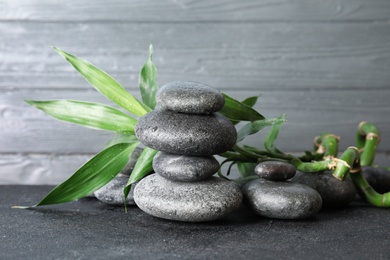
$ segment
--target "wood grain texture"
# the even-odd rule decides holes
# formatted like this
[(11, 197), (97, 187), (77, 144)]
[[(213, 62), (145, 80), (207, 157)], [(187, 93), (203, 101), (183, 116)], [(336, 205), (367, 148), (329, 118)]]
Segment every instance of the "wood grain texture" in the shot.
[(58, 1), (42, 0), (0, 0), (0, 16), (2, 20), (54, 21), (58, 22), (69, 21), (92, 21), (151, 22), (231, 22), (254, 21), (297, 21), (301, 22), (312, 21), (369, 21), (388, 20), (390, 4), (387, 0), (309, 0), (280, 0), (276, 1), (268, 0), (247, 0), (233, 1), (215, 0), (211, 1), (203, 0), (154, 0), (150, 1), (136, 0), (112, 0), (108, 2), (103, 0), (96, 0), (92, 1), (84, 0)]
[[(300, 91), (235, 91), (219, 89), (240, 100), (250, 96), (262, 94), (256, 108), (267, 117), (279, 116), (284, 113), (288, 113), (288, 121), (283, 128), (278, 139), (278, 146), (285, 151), (299, 152), (312, 148), (312, 141), (314, 137), (324, 132), (332, 132), (343, 137), (340, 144), (342, 149), (355, 144), (355, 133), (358, 123), (362, 121), (369, 121), (378, 125), (382, 134), (382, 142), (379, 147), (380, 151), (385, 152), (389, 151), (390, 143), (390, 117), (386, 116), (390, 114), (390, 106), (387, 101), (390, 93), (390, 88), (375, 91), (367, 90), (338, 90), (335, 98), (335, 91), (324, 90)], [(55, 99), (67, 99), (91, 101), (112, 104), (95, 91), (85, 91), (64, 89), (35, 91), (30, 89), (0, 93), (0, 119), (2, 127), (0, 129), (0, 153), (65, 153), (86, 154), (99, 152), (112, 136), (109, 132), (87, 129), (80, 126), (58, 121), (46, 115), (42, 112), (23, 103), (23, 99), (36, 99), (40, 100)], [(266, 130), (262, 133), (248, 138), (246, 142), (261, 148)], [(138, 97), (138, 93), (132, 92)]]
[[(191, 80), (208, 84), (240, 100), (252, 95), (263, 94), (256, 108), (268, 118), (288, 112), (288, 122), (283, 126), (277, 144), (283, 151), (300, 152), (312, 148), (313, 137), (327, 130), (341, 136), (341, 150), (353, 144), (357, 124), (363, 120), (376, 123), (382, 132), (382, 141), (379, 147), (384, 163), (388, 165), (390, 148), (390, 72), (390, 1), (386, 0), (257, 0), (227, 1), (157, 0), (147, 1), (137, 0), (89, 1), (85, 0), (61, 1), (39, 0), (0, 0), (0, 184), (54, 184), (62, 180), (95, 153), (101, 150), (113, 135), (104, 131), (96, 131), (57, 121), (24, 103), (22, 99), (73, 99), (112, 104), (99, 94), (65, 61), (48, 46), (54, 45), (90, 61), (113, 76), (138, 97), (137, 83), (139, 70), (147, 58), (149, 41), (153, 42), (155, 51), (153, 59), (158, 71), (157, 82), (160, 86), (175, 80)], [(261, 147), (266, 131), (249, 138), (245, 142)]]
[(146, 59), (149, 41), (151, 36), (155, 49), (154, 62), (158, 70), (158, 81), (160, 85), (175, 80), (193, 80), (207, 83), (212, 86), (233, 89), (253, 90), (268, 89), (361, 88), (387, 88), (390, 81), (390, 27), (388, 22), (335, 24), (331, 23), (309, 24), (278, 23), (242, 24), (238, 23), (186, 24), (69, 23), (45, 23), (41, 24), (20, 22), (7, 23), (3, 21), (0, 25), (1, 42), (0, 47), (0, 60), (1, 88), (57, 88), (70, 87), (84, 89), (88, 87), (84, 80), (60, 57), (48, 46), (52, 44), (76, 55), (85, 58), (112, 75), (125, 85), (134, 89), (137, 85), (139, 70)]

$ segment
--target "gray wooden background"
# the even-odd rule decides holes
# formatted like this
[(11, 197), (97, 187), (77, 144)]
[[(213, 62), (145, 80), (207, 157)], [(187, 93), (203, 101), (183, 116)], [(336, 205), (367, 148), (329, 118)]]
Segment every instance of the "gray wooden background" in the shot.
[[(288, 120), (280, 134), (278, 145), (284, 151), (299, 152), (312, 148), (313, 137), (327, 130), (341, 136), (341, 149), (353, 145), (356, 127), (361, 120), (377, 123), (382, 133), (379, 158), (380, 163), (389, 165), (390, 135), (390, 0), (244, 0), (239, 1), (173, 0), (88, 1), (84, 0), (62, 1), (38, 0), (0, 0), (0, 184), (55, 184), (66, 178), (96, 152), (102, 149), (110, 134), (60, 122), (25, 104), (23, 99), (74, 99), (110, 103), (101, 96), (56, 53), (49, 47), (53, 45), (88, 60), (114, 77), (139, 98), (137, 85), (139, 70), (147, 58), (149, 41), (153, 42), (155, 51), (153, 60), (158, 70), (158, 82), (160, 86), (173, 80), (192, 80), (210, 85), (239, 99), (261, 94), (261, 98), (256, 108), (268, 118), (288, 113)], [(246, 141), (262, 148), (264, 133)]]

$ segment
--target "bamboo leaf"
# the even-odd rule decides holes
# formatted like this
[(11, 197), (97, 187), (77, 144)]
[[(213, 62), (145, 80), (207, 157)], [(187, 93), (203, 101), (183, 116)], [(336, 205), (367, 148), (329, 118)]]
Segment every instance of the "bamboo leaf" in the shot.
[(238, 170), (241, 177), (241, 178), (245, 178), (251, 176), (255, 176), (255, 168), (257, 164), (258, 163), (250, 163), (238, 162), (237, 165)]
[[(286, 120), (282, 121), (273, 125), (267, 135), (265, 139), (264, 146), (268, 152), (273, 153), (281, 153), (274, 145), (274, 143), (276, 140), (278, 136), (280, 129), (282, 125)], [(286, 115), (285, 114), (280, 117), (280, 118), (285, 119)]]
[(240, 102), (250, 107), (253, 107), (257, 102), (260, 95), (258, 96), (253, 96), (249, 97), (242, 101)]
[(114, 108), (102, 104), (85, 102), (80, 101), (66, 100), (38, 101), (26, 100), (27, 103), (43, 111), (53, 117), (62, 121), (73, 123), (86, 127), (95, 129), (108, 130), (118, 132), (123, 132), (134, 133), (134, 128), (137, 121), (128, 115)]
[(140, 73), (139, 78), (139, 86), (143, 102), (148, 106), (153, 109), (155, 108), (156, 104), (156, 98), (155, 98), (158, 87), (156, 81), (156, 68), (153, 63), (152, 60), (153, 48), (152, 44), (150, 44), (149, 51), (149, 56), (147, 61), (143, 66)]
[(138, 141), (137, 137), (133, 134), (123, 133), (117, 133), (113, 138), (106, 143), (106, 147), (112, 146), (116, 144), (123, 143), (132, 143)]
[(223, 94), (225, 98), (225, 104), (224, 106), (219, 112), (226, 116), (228, 118), (232, 120), (247, 121), (252, 121), (265, 119), (262, 115), (255, 110), (249, 106), (246, 105), (239, 101), (234, 99), (223, 93)]
[(286, 120), (284, 116), (281, 116), (281, 117), (266, 119), (253, 121), (248, 123), (241, 128), (238, 132), (237, 139), (237, 143), (241, 141), (246, 137), (249, 135), (252, 135), (258, 132), (264, 128), (268, 126), (272, 126), (272, 125), (284, 123)]
[(38, 206), (63, 203), (73, 201), (88, 195), (100, 188), (114, 178), (125, 166), (129, 160), (134, 149), (138, 146), (139, 142), (132, 143), (121, 143), (107, 148), (99, 153), (81, 167), (68, 179), (53, 189), (43, 200), (34, 206)]
[(145, 114), (151, 110), (140, 102), (132, 95), (123, 88), (118, 82), (105, 72), (99, 69), (87, 61), (65, 52), (55, 47), (53, 47), (56, 51), (68, 61), (84, 78), (103, 95), (121, 107), (125, 109), (135, 115), (140, 116)]
[(138, 159), (131, 174), (127, 184), (124, 190), (124, 195), (126, 199), (129, 193), (131, 184), (132, 184), (140, 180), (148, 174), (152, 172), (153, 170), (152, 162), (155, 155), (158, 151), (155, 150), (147, 147), (145, 147), (145, 148)]

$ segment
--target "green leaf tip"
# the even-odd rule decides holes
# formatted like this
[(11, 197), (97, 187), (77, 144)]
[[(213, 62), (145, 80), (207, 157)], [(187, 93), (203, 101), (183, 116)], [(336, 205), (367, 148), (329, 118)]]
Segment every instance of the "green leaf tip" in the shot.
[(107, 98), (121, 107), (125, 109), (131, 113), (138, 116), (142, 116), (151, 110), (146, 106), (139, 101), (131, 94), (124, 89), (123, 86), (108, 74), (102, 70), (96, 67), (88, 61), (61, 50), (57, 47), (53, 47), (53, 49), (68, 61), (95, 89)]

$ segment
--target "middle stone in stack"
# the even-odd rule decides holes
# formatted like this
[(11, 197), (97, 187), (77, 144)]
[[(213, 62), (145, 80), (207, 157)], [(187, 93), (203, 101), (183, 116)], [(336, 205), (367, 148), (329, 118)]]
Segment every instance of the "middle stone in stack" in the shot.
[(140, 118), (136, 126), (136, 134), (138, 138), (144, 145), (159, 151), (154, 158), (153, 167), (156, 173), (146, 177), (138, 183), (134, 192), (134, 199), (137, 205), (145, 212), (157, 217), (173, 220), (196, 222), (214, 220), (222, 217), (230, 213), (239, 207), (242, 201), (242, 194), (240, 190), (234, 183), (211, 176), (219, 169), (219, 163), (212, 155), (227, 151), (235, 144), (237, 135), (234, 125), (222, 115), (216, 112), (224, 106), (224, 97), (219, 91), (199, 83), (191, 82), (172, 82), (160, 88), (156, 96), (158, 106), (155, 110)]

